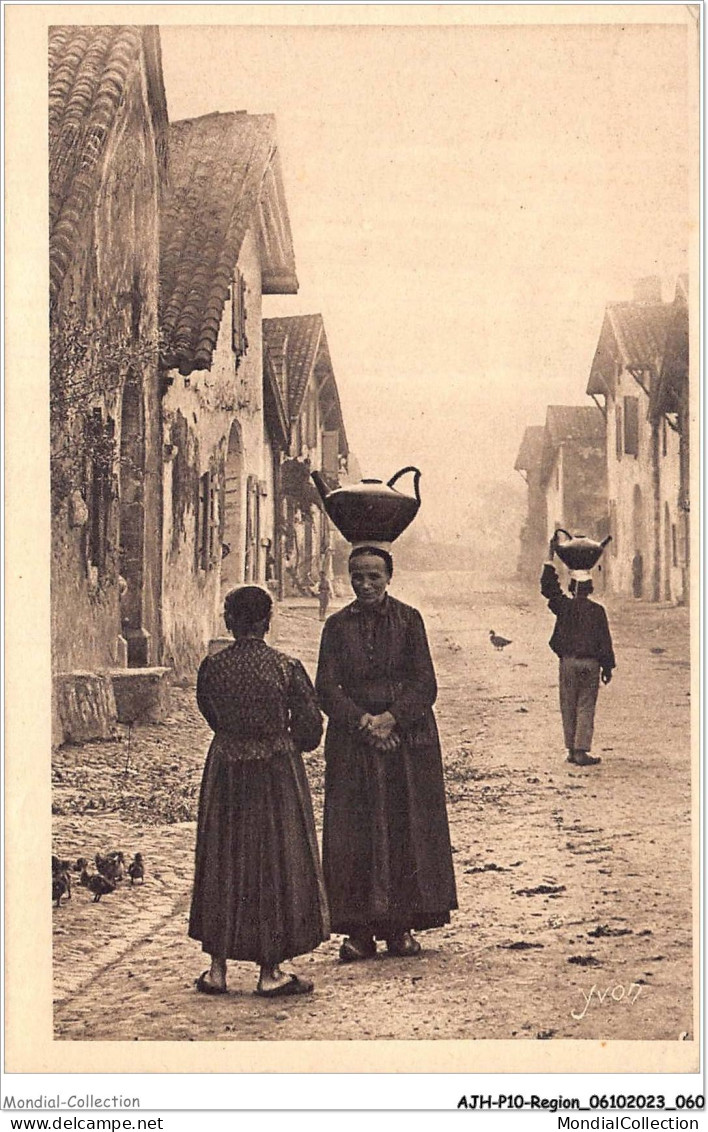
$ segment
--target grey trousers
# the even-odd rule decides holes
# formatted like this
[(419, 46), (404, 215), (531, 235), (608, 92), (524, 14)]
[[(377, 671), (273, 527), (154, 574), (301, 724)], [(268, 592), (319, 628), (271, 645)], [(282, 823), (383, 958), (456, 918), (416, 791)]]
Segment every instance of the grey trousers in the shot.
[(565, 657), (560, 659), (559, 670), (559, 692), (565, 744), (568, 750), (577, 750), (590, 751), (592, 743), (595, 710), (599, 687), (600, 673), (600, 664), (597, 660)]

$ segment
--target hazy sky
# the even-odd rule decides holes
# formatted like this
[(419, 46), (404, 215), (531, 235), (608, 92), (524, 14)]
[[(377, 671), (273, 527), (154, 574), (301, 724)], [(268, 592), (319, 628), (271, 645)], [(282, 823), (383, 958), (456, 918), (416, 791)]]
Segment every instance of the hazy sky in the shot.
[(349, 440), (366, 473), (386, 477), (405, 463), (422, 468), (426, 526), (449, 520), (444, 499), (472, 499), (480, 481), (519, 479), (512, 467), (525, 424), (543, 423), (547, 403), (581, 403), (606, 301), (630, 297), (635, 277), (661, 274), (668, 299), (676, 273), (687, 269), (689, 153), (687, 33), (682, 26), (632, 26), (248, 28), (162, 28), (163, 62), (170, 118), (175, 119), (221, 110), (275, 113), (300, 286), (299, 295), (265, 299), (265, 315), (322, 312), (342, 400)]

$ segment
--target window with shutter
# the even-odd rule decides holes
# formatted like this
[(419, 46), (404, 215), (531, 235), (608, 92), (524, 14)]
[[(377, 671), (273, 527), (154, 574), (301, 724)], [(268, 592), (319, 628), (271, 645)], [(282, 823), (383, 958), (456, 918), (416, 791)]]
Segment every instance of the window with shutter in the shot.
[(245, 581), (252, 582), (257, 580), (258, 562), (259, 512), (259, 499), (258, 480), (256, 476), (250, 474), (247, 479), (246, 541)]
[(308, 444), (309, 448), (314, 450), (317, 444), (319, 428), (317, 395), (313, 392), (311, 395), (310, 406), (308, 417)]
[(196, 544), (197, 560), (199, 569), (206, 572), (209, 568), (210, 555), (209, 551), (211, 495), (211, 476), (209, 470), (200, 476), (199, 483), (197, 514)]
[(623, 444), (623, 431), (622, 410), (621, 405), (617, 402), (615, 410), (615, 429), (616, 451), (616, 456), (618, 460), (622, 458)]
[(637, 457), (639, 453), (639, 401), (638, 397), (632, 396), (624, 396), (624, 453)]
[(322, 433), (322, 470), (325, 475), (332, 478), (337, 479), (339, 470), (339, 434), (338, 430), (329, 430)]

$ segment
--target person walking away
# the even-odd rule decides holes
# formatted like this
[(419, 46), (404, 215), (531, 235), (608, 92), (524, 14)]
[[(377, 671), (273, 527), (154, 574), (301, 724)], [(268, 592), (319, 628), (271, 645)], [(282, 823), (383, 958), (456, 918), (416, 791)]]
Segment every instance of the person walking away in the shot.
[(316, 684), (321, 706), (329, 718), (325, 744), (325, 778), (323, 865), (334, 931), (346, 936), (339, 951), (342, 962), (362, 961), (377, 954), (376, 939), (385, 940), (389, 955), (404, 958), (417, 955), (422, 948), (411, 932), (445, 925), (457, 903), (448, 826), (440, 745), (433, 710), (437, 688), (423, 620), (419, 612), (386, 593), (394, 569), (390, 553), (377, 547), (364, 546), (353, 549), (349, 561), (350, 580), (357, 600), (329, 617), (323, 628)]
[(214, 734), (204, 769), (199, 803), (194, 882), (188, 936), (201, 942), (212, 963), (196, 982), (197, 990), (205, 994), (226, 994), (227, 959), (255, 962), (261, 969), (256, 994), (268, 999), (310, 993), (313, 983), (282, 971), (279, 963), (312, 950), (329, 937), (329, 916), (319, 856), (310, 793), (301, 752), (316, 749), (322, 735), (322, 720), (313, 687), (300, 661), (270, 648), (264, 641), (272, 611), (271, 596), (258, 586), (243, 586), (226, 594), (224, 615), (227, 628), (234, 634), (234, 644), (202, 661), (197, 680), (197, 703)]
[(595, 713), (600, 681), (606, 685), (610, 683), (616, 664), (608, 621), (604, 607), (589, 599), (594, 587), (590, 576), (570, 579), (570, 597), (563, 592), (553, 562), (549, 560), (544, 565), (541, 580), (541, 594), (547, 599), (549, 608), (556, 617), (556, 623), (549, 644), (559, 658), (559, 695), (565, 745), (568, 751), (567, 762), (581, 766), (597, 765), (602, 759), (590, 754), (592, 743)]
[(323, 622), (326, 619), (327, 611), (332, 594), (332, 586), (323, 569), (319, 575), (318, 591), (319, 605), (319, 620)]

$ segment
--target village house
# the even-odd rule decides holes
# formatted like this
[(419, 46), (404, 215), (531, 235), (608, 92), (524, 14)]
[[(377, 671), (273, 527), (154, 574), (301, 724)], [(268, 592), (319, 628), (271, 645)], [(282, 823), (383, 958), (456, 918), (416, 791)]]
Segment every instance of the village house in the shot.
[(332, 582), (335, 547), (341, 538), (325, 514), (320, 497), (310, 477), (310, 470), (319, 470), (331, 488), (339, 487), (341, 475), (346, 475), (349, 452), (339, 396), (322, 316), (316, 314), (264, 319), (263, 324), (264, 349), (268, 371), (288, 418), (288, 445), (279, 470), (279, 489), (278, 520), (274, 534), (275, 571), (283, 593), (290, 595), (314, 593), (321, 569)]
[(545, 426), (526, 427), (514, 467), (522, 476), (527, 485), (526, 516), (520, 535), (520, 549), (517, 572), (519, 577), (529, 581), (536, 581), (539, 575), (539, 565), (547, 554), (548, 540), (548, 528), (546, 504), (546, 497), (541, 480), (543, 461), (545, 434)]
[[(662, 552), (663, 557), (662, 596), (665, 601), (688, 602), (690, 587), (690, 458), (689, 344), (688, 277), (682, 274), (677, 281), (673, 306), (670, 316), (661, 371), (652, 389), (649, 411), (651, 420), (659, 420), (662, 440), (661, 509), (663, 525)], [(676, 473), (676, 447), (678, 443), (678, 483)]]
[(287, 427), (270, 370), (264, 377), (262, 338), (262, 295), (297, 292), (294, 256), (273, 116), (241, 113), (214, 113), (169, 125), (171, 190), (162, 213), (160, 269), (160, 322), (163, 368), (163, 656), (180, 676), (193, 674), (211, 639), (223, 633), (222, 609), (224, 592), (241, 582), (265, 583), (272, 571), (278, 469)]
[(675, 567), (673, 545), (679, 492), (679, 436), (666, 414), (652, 410), (653, 398), (662, 370), (668, 328), (673, 311), (672, 304), (662, 303), (660, 280), (651, 278), (638, 281), (633, 301), (608, 303), (586, 390), (603, 410), (607, 424), (607, 483), (612, 544), (605, 556), (608, 585), (613, 592), (652, 601), (677, 600), (681, 574), (677, 547)]
[(53, 685), (53, 741), (107, 735), (116, 711), (109, 671), (155, 665), (161, 651), (161, 438), (158, 339), (159, 208), (167, 177), (166, 143), (167, 115), (157, 28), (118, 26), (57, 26), (49, 29), (49, 263), (50, 299), (51, 622)]
[(539, 485), (545, 499), (546, 523), (546, 540), (550, 540), (557, 528), (564, 528), (570, 535), (583, 534), (596, 539), (603, 539), (608, 532), (608, 511), (605, 419), (601, 411), (595, 406), (549, 406), (547, 410)]

